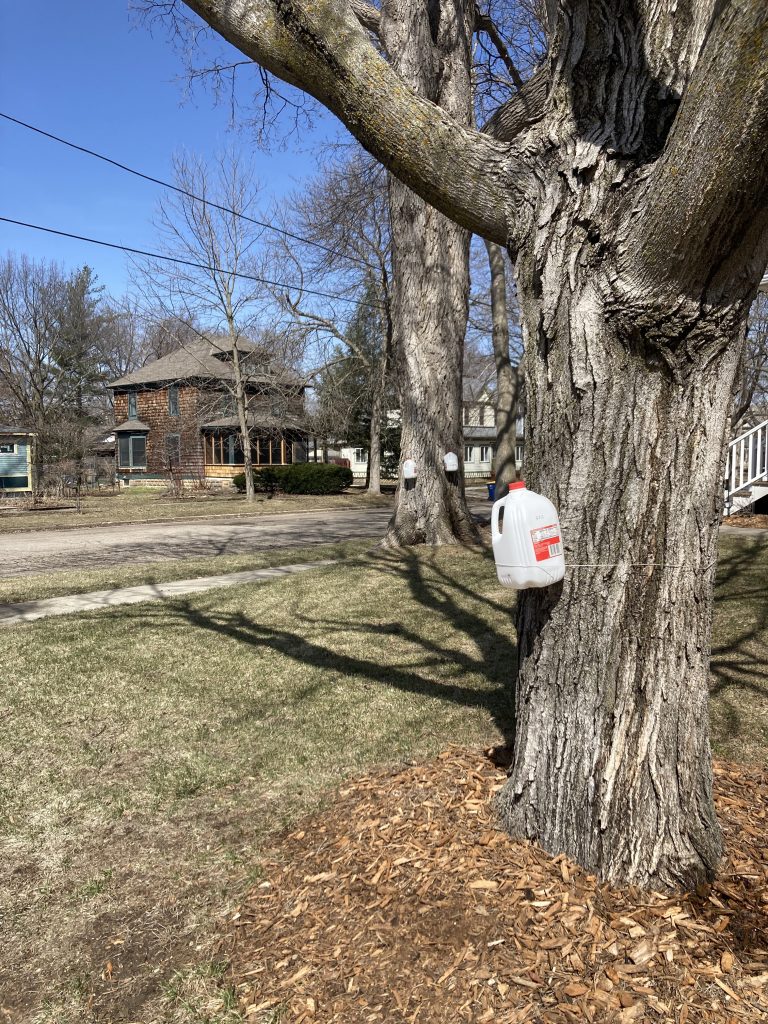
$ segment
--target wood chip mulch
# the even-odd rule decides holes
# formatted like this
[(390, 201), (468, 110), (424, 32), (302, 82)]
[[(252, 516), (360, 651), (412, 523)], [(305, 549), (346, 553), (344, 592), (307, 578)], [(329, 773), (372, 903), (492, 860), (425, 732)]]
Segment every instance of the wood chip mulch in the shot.
[(768, 515), (764, 514), (735, 514), (723, 520), (723, 525), (732, 527), (753, 528), (759, 528), (768, 529)]
[(495, 827), (492, 800), (506, 773), (479, 751), (453, 748), (431, 762), (362, 778), (342, 788), (332, 805), (283, 838), (265, 866), (265, 879), (253, 889), (230, 923), (226, 940), (243, 1012), (249, 1022), (401, 1022), (435, 1024), (455, 1021), (548, 1024), (651, 1022), (735, 1024), (768, 1020), (768, 771), (721, 763), (715, 767), (717, 805), (727, 844), (718, 881), (695, 894), (650, 894), (603, 885), (562, 856), (551, 858), (532, 845), (513, 841)]

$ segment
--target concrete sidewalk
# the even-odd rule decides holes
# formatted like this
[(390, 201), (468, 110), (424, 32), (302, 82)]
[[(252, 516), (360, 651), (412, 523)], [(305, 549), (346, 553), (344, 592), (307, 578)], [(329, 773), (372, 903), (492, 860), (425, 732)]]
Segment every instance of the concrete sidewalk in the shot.
[(309, 563), (305, 563), (155, 584), (150, 584), (33, 601), (10, 605), (0, 605), (0, 627), (16, 625), (51, 616), (59, 616), (103, 609), (114, 606), (169, 599), (188, 594), (201, 593), (212, 589), (272, 579), (334, 564), (334, 560), (324, 560)]

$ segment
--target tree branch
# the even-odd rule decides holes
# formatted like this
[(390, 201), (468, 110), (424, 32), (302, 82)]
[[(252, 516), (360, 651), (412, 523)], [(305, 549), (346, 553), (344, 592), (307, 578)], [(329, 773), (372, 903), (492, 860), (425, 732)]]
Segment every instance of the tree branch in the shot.
[(476, 9), (475, 24), (475, 29), (486, 33), (496, 49), (514, 84), (518, 91), (522, 91), (524, 83), (495, 24), (490, 16)]
[(673, 297), (683, 293), (696, 303), (717, 303), (726, 295), (751, 299), (763, 275), (768, 257), (768, 7), (763, 0), (745, 0), (724, 5), (700, 56), (663, 153), (650, 174), (640, 202), (635, 201), (629, 217), (628, 236), (619, 253), (620, 286), (625, 278), (651, 301), (660, 281), (668, 281)]
[(353, 12), (360, 23), (365, 29), (379, 38), (381, 15), (377, 8), (363, 0), (349, 0)]
[(549, 73), (546, 65), (541, 65), (528, 81), (523, 84), (520, 91), (497, 109), (482, 128), (484, 132), (501, 141), (511, 142), (524, 130), (543, 117), (549, 82)]
[(234, 46), (279, 77), (311, 94), (339, 117), (361, 144), (394, 174), (430, 204), (469, 230), (503, 244), (513, 243), (528, 232), (537, 185), (533, 175), (513, 146), (502, 144), (474, 130), (462, 127), (437, 106), (415, 95), (380, 56), (352, 12), (348, 0), (226, 0), (185, 0), (186, 4)]

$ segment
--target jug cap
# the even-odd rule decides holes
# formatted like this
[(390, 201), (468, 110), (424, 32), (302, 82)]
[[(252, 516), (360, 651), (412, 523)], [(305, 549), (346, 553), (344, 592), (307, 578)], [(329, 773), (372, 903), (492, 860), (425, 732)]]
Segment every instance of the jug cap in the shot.
[(521, 480), (519, 481), (513, 482), (509, 484), (509, 490), (512, 491), (512, 490), (525, 488), (525, 481)]

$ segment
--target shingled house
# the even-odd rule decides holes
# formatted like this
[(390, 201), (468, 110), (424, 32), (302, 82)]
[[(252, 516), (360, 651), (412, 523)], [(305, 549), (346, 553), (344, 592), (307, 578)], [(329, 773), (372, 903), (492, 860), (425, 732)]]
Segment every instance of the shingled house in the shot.
[[(463, 433), (465, 449), (464, 454), (464, 472), (467, 479), (486, 479), (492, 475), (497, 439), (495, 420), (495, 395), (489, 375), (482, 377), (465, 377), (463, 383)], [(516, 424), (515, 464), (518, 471), (522, 468), (524, 441), (524, 416), (517, 416)]]
[[(229, 344), (201, 338), (109, 384), (114, 397), (117, 472), (124, 481), (161, 479), (173, 471), (190, 480), (204, 479), (224, 483), (243, 469), (244, 453), (234, 397), (233, 351)], [(248, 406), (248, 424), (254, 466), (282, 465), (306, 460), (307, 436), (302, 424), (304, 405), (304, 384), (293, 372), (264, 363), (262, 350), (242, 338), (237, 343)]]

